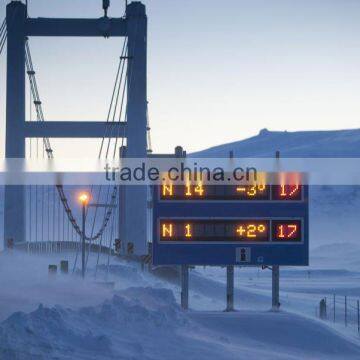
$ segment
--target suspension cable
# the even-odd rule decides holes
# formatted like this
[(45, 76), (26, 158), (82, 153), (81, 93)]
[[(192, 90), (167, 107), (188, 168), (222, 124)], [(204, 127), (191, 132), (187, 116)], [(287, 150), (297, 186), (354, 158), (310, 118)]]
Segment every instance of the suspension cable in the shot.
[[(44, 115), (35, 76), (35, 73), (29, 47), (28, 41), (26, 41), (25, 46), (26, 64), (27, 72), (29, 77), (31, 93), (33, 97), (37, 116), (37, 121), (44, 121)], [(110, 121), (111, 117), (110, 115), (113, 110), (113, 123), (115, 120), (115, 114), (117, 109), (118, 95), (120, 90), (125, 63), (125, 62), (120, 61), (117, 72), (117, 77), (118, 88), (115, 84), (109, 109), (107, 121)], [(72, 227), (80, 237), (82, 232), (75, 219), (70, 208), (62, 185), (56, 185), (56, 187), (60, 200), (63, 204), (64, 210)], [(102, 235), (109, 222), (112, 212), (111, 206), (109, 212), (105, 212), (103, 221), (100, 229), (94, 236), (93, 231), (90, 237), (85, 236), (86, 240), (90, 241), (100, 239), (102, 242)], [(53, 151), (48, 138), (43, 138), (43, 146), (48, 158), (53, 159)], [(120, 60), (125, 60), (126, 39), (125, 39)], [(121, 116), (122, 112), (125, 89), (124, 89), (121, 102), (120, 109), (119, 121), (121, 121)], [(102, 140), (99, 155), (100, 159), (106, 135), (106, 133)], [(116, 198), (117, 188), (116, 185), (111, 196), (112, 199)], [(117, 133), (114, 151), (114, 158), (116, 154), (117, 142), (119, 135)], [(107, 155), (111, 140), (111, 135), (108, 140)], [(116, 102), (114, 108), (114, 103), (115, 93), (116, 95)], [(122, 144), (123, 144), (125, 133), (122, 138)], [(55, 232), (55, 223), (53, 225), (53, 229)], [(123, 87), (127, 86), (125, 81)], [(105, 131), (110, 131), (107, 127)], [(53, 218), (53, 222), (55, 222), (55, 216)], [(119, 75), (121, 80), (119, 83)], [(96, 219), (96, 214), (93, 218)], [(53, 214), (55, 215), (55, 208)]]
[[(119, 99), (120, 90), (121, 88), (125, 65), (125, 61), (126, 57), (123, 55), (127, 53), (125, 49), (126, 41), (125, 39), (122, 50), (120, 60), (116, 77), (116, 80), (113, 91), (108, 114), (107, 123), (112, 118), (111, 122), (115, 122), (115, 120)], [(120, 110), (119, 121), (120, 121), (123, 108), (123, 100), (126, 84), (125, 82), (123, 85), (124, 89), (122, 94), (122, 98), (120, 106)], [(93, 221), (92, 225), (91, 236), (92, 238), (95, 225), (97, 213), (98, 208), (95, 208), (95, 212)], [(111, 136), (109, 139), (107, 146), (106, 153), (106, 159), (108, 156), (110, 146)], [(104, 142), (104, 137), (103, 137), (99, 153), (99, 158), (101, 158), (102, 151)], [(91, 240), (89, 247), (86, 260), (86, 266), (87, 266), (90, 250), (91, 244)], [(114, 148), (114, 155), (116, 152), (117, 143), (119, 134), (117, 134), (116, 140)], [(100, 186), (97, 200), (97, 204), (99, 202), (102, 186)], [(109, 186), (106, 198), (106, 203), (108, 203), (109, 195)], [(115, 104), (116, 105), (112, 106), (115, 95), (116, 91), (116, 97)], [(120, 71), (120, 77), (118, 76)], [(110, 115), (112, 111), (112, 117)], [(116, 191), (116, 188), (113, 189)]]
[[(132, 80), (133, 76), (133, 66), (131, 66), (130, 70), (127, 75), (125, 79), (125, 82), (124, 91), (128, 80), (128, 92), (129, 90), (128, 96), (131, 91)], [(112, 229), (111, 228), (111, 232), (109, 242), (109, 249), (107, 263), (107, 271), (106, 276), (108, 275), (109, 269), (110, 259), (112, 244)], [(121, 147), (123, 150), (124, 140), (124, 139), (126, 135), (125, 131), (126, 127), (124, 127), (124, 129), (121, 143)], [(132, 58), (134, 50), (135, 49), (129, 49), (127, 56), (128, 58)], [(127, 120), (128, 108), (128, 102), (126, 105), (125, 118), (125, 120)], [(135, 36), (136, 37), (137, 36), (138, 28), (138, 23), (136, 23)], [(114, 157), (115, 155), (117, 142), (116, 140), (114, 152)], [(121, 114), (120, 112), (119, 121), (120, 122), (121, 120)], [(114, 198), (114, 202), (116, 202), (115, 196)], [(123, 153), (119, 155), (123, 156)]]
[[(42, 104), (37, 86), (33, 64), (29, 46), (28, 41), (26, 41), (25, 46), (25, 56), (27, 72), (29, 77), (31, 89), (34, 100), (34, 104), (36, 109), (37, 119), (39, 121), (44, 121), (44, 114), (42, 108)], [(77, 233), (81, 236), (82, 232), (76, 220), (73, 215), (70, 207), (69, 207), (67, 199), (65, 195), (64, 190), (62, 185), (56, 185), (57, 191), (66, 213), (69, 220), (72, 225)], [(53, 151), (51, 147), (49, 139), (47, 137), (43, 138), (43, 142), (45, 149), (48, 158), (53, 159)], [(102, 226), (98, 233), (92, 237), (94, 241), (99, 238), (101, 234), (99, 233), (107, 226), (107, 222), (102, 224)], [(90, 240), (91, 238), (85, 236), (86, 240)]]
[[(25, 62), (30, 84), (30, 91), (35, 107), (37, 117), (37, 121), (44, 121), (44, 115), (37, 85), (34, 68), (29, 46), (28, 39), (26, 39), (25, 46)], [(81, 236), (81, 231), (76, 221), (68, 204), (62, 185), (56, 185), (57, 191), (65, 211), (67, 215), (68, 219), (79, 236)], [(6, 17), (0, 27), (0, 56), (2, 52), (7, 38)], [(46, 152), (48, 158), (53, 159), (53, 151), (50, 144), (49, 138), (45, 137), (43, 139), (43, 152)], [(86, 240), (95, 240), (99, 238), (106, 227), (109, 221), (106, 215), (99, 232), (94, 236), (86, 237)], [(116, 88), (114, 87), (112, 98), (107, 121), (110, 121), (110, 115), (115, 94)], [(117, 73), (116, 82), (118, 82), (119, 74), (124, 68), (124, 64), (120, 62)], [(126, 46), (126, 40), (125, 38), (121, 55), (122, 60), (124, 57)], [(106, 134), (102, 138), (101, 148), (99, 156), (100, 158), (101, 156), (103, 145)], [(44, 236), (43, 231), (44, 231), (42, 223), (41, 228), (42, 239)], [(30, 157), (32, 153), (31, 138), (30, 140)], [(37, 225), (35, 222), (36, 237), (35, 241), (37, 241)], [(120, 80), (118, 92), (122, 83)], [(37, 188), (35, 185), (36, 196), (37, 198)], [(53, 225), (53, 230), (55, 230), (55, 222)], [(114, 154), (116, 151), (116, 144), (115, 146)], [(50, 223), (48, 231), (50, 233)], [(30, 198), (31, 196), (31, 188), (30, 190)], [(109, 143), (111, 140), (109, 137)], [(36, 205), (36, 211), (37, 209), (37, 203)], [(55, 208), (54, 210), (54, 216), (55, 214)], [(37, 210), (36, 212), (36, 218), (37, 216)], [(114, 113), (116, 112), (116, 107)], [(49, 217), (50, 219), (50, 212)]]
[(116, 210), (113, 214), (110, 229), (110, 233), (109, 244), (108, 251), (107, 266), (106, 277), (108, 277), (109, 273), (110, 260), (110, 256), (112, 251), (112, 245), (113, 233), (115, 220), (115, 216)]
[[(115, 121), (117, 109), (122, 82), (125, 65), (125, 61), (122, 61), (122, 58), (120, 59), (120, 63), (122, 62), (122, 64), (121, 73), (116, 96), (116, 100), (111, 123), (115, 123)], [(106, 150), (106, 154), (105, 158), (108, 158), (109, 150), (112, 139), (111, 135), (108, 139), (107, 149)], [(122, 102), (121, 100), (120, 115), (121, 116), (123, 100)], [(124, 92), (126, 83), (125, 85), (124, 83), (124, 88), (123, 92)], [(125, 46), (125, 42), (124, 40), (124, 44)]]
[(0, 29), (0, 55), (1, 55), (4, 48), (5, 42), (6, 44), (7, 35), (6, 18), (5, 18), (2, 23)]
[[(113, 108), (113, 103), (119, 77), (119, 74), (121, 69), (122, 61), (124, 57), (126, 46), (126, 39), (125, 39), (121, 53), (120, 59), (117, 71), (115, 82), (113, 90), (110, 104), (109, 108), (106, 122), (110, 122), (111, 112)], [(108, 130), (108, 128), (106, 128), (104, 136), (102, 138), (101, 144), (98, 157), (100, 158), (102, 153), (104, 143)]]
[[(111, 99), (107, 118), (107, 122), (111, 122), (114, 123), (117, 116), (116, 114), (117, 112), (121, 87), (123, 86), (122, 98), (119, 111), (119, 122), (121, 119), (121, 115), (123, 111), (123, 100), (126, 84), (123, 80), (124, 71), (125, 67), (125, 60), (127, 60), (126, 51), (127, 39), (125, 39), (123, 45), (120, 58), (119, 65), (117, 70), (116, 77)], [(105, 157), (108, 158), (109, 151), (111, 143), (113, 133), (112, 132), (112, 126), (110, 132), (112, 133), (108, 134), (108, 127), (102, 139), (98, 157), (100, 159), (102, 155), (103, 148), (106, 135), (108, 135)], [(95, 239), (93, 232), (96, 221), (98, 210), (96, 206), (93, 220), (89, 246), (86, 259), (85, 268), (86, 269), (88, 262), (91, 247), (92, 239)], [(110, 208), (109, 216), (107, 216), (107, 212), (104, 213), (104, 217), (103, 224), (107, 224), (109, 221), (112, 212), (112, 208)], [(117, 187), (115, 186), (111, 195), (111, 199), (115, 198), (117, 191)], [(108, 204), (109, 200), (110, 190), (110, 186), (108, 186), (108, 189), (105, 203)], [(116, 154), (117, 143), (119, 134), (119, 132), (117, 133), (114, 149), (114, 154)], [(97, 203), (99, 202), (102, 185), (100, 185), (99, 188)], [(91, 188), (91, 195), (93, 191), (93, 185)]]

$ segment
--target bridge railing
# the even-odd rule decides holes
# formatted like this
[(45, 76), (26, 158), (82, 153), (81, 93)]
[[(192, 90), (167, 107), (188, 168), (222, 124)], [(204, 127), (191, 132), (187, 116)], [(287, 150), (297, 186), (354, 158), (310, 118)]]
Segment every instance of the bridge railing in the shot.
[[(17, 250), (24, 251), (31, 253), (59, 253), (67, 251), (75, 251), (80, 250), (81, 246), (80, 242), (70, 241), (43, 241), (39, 242), (29, 242), (17, 243), (9, 247)], [(91, 243), (93, 244), (86, 244), (86, 251), (105, 254), (116, 255), (114, 250), (109, 248), (110, 247), (102, 245)]]

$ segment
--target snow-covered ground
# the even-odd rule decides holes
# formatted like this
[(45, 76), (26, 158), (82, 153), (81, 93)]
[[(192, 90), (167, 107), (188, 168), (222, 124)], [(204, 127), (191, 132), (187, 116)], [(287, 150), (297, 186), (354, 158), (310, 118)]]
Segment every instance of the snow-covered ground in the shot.
[[(225, 306), (226, 269), (211, 267), (198, 267), (190, 272), (190, 311), (184, 312), (179, 308), (180, 288), (176, 280), (169, 282), (150, 273), (141, 271), (137, 265), (113, 259), (108, 274), (105, 265), (94, 277), (94, 257), (90, 258), (89, 273), (85, 282), (77, 275), (49, 277), (47, 271), (48, 264), (59, 264), (60, 259), (68, 259), (72, 270), (75, 253), (46, 255), (28, 255), (24, 253), (0, 254), (0, 360), (27, 359), (163, 359), (216, 360), (237, 359), (360, 359), (360, 339), (356, 324), (356, 302), (360, 297), (360, 246), (358, 240), (358, 222), (360, 207), (360, 187), (311, 187), (310, 216), (310, 266), (306, 268), (281, 268), (281, 313), (270, 312), (271, 296), (271, 271), (237, 266), (235, 273), (235, 313), (222, 312)], [(236, 156), (271, 156), (280, 149), (282, 156), (321, 157), (359, 156), (360, 130), (353, 131), (284, 133), (263, 131), (256, 137), (232, 144), (227, 144), (204, 151), (195, 156), (227, 156), (231, 149)], [(322, 298), (327, 298), (329, 321), (323, 322), (315, 316)], [(348, 304), (348, 328), (344, 324), (344, 305), (346, 295)], [(0, 222), (2, 218), (3, 195), (0, 187)], [(336, 323), (332, 322), (335, 293)], [(103, 282), (114, 282), (114, 289)]]
[[(252, 268), (237, 268), (235, 300), (238, 311), (234, 313), (223, 313), (225, 305), (225, 270), (220, 268), (197, 268), (190, 273), (190, 311), (184, 312), (179, 308), (180, 288), (176, 282), (169, 282), (139, 269), (138, 265), (112, 259), (108, 276), (104, 266), (95, 279), (92, 269), (84, 281), (73, 275), (49, 277), (47, 271), (48, 263), (58, 264), (63, 257), (73, 263), (74, 254), (34, 255), (15, 253), (0, 256), (0, 359), (210, 359), (360, 359), (360, 343), (355, 331), (345, 331), (343, 326), (320, 321), (315, 316), (315, 307), (323, 295), (341, 290), (358, 296), (357, 285), (360, 274), (354, 266), (352, 270), (343, 268), (329, 258), (334, 249), (330, 248), (327, 253), (323, 250), (319, 252), (326, 258), (321, 266), (316, 258), (310, 268), (284, 268), (281, 272), (281, 296), (282, 310), (279, 314), (269, 311), (271, 300), (271, 279), (269, 271)], [(104, 281), (114, 282), (114, 290), (105, 285)], [(90, 269), (94, 268), (94, 259), (90, 258)]]

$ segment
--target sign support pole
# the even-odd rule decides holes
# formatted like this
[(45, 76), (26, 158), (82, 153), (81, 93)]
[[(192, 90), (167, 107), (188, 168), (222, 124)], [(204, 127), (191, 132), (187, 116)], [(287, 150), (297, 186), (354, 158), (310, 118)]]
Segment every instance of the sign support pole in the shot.
[(227, 300), (227, 304), (226, 311), (229, 312), (234, 311), (234, 266), (231, 265), (226, 267), (227, 273), (227, 292), (226, 296)]
[[(279, 311), (280, 305), (279, 288), (280, 274), (280, 270), (279, 265), (273, 265), (272, 268), (272, 310), (275, 311)], [(276, 165), (278, 172), (280, 167), (279, 163), (280, 155), (280, 151), (276, 151), (275, 157), (276, 159)]]
[(279, 294), (279, 281), (280, 273), (279, 266), (277, 265), (273, 265), (272, 268), (272, 310), (274, 311), (278, 311), (280, 307)]
[(181, 265), (181, 306), (183, 310), (188, 310), (189, 298), (189, 276), (188, 265)]

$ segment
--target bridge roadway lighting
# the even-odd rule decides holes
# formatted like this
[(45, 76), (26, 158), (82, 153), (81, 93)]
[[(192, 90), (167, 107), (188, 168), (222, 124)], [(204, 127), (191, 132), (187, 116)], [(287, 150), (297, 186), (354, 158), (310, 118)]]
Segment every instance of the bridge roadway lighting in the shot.
[(86, 211), (86, 207), (107, 208), (116, 208), (116, 205), (112, 203), (108, 204), (104, 203), (89, 203), (91, 198), (91, 196), (86, 192), (81, 192), (78, 197), (78, 200), (82, 206), (82, 276), (84, 279), (85, 275), (85, 237), (86, 239), (85, 232)]
[(85, 275), (85, 226), (86, 210), (86, 206), (88, 205), (90, 197), (88, 193), (84, 192), (83, 192), (79, 195), (78, 199), (82, 206), (82, 276), (84, 279)]
[(81, 193), (78, 198), (80, 203), (84, 206), (86, 206), (88, 204), (89, 200), (89, 194), (84, 192), (85, 193)]

